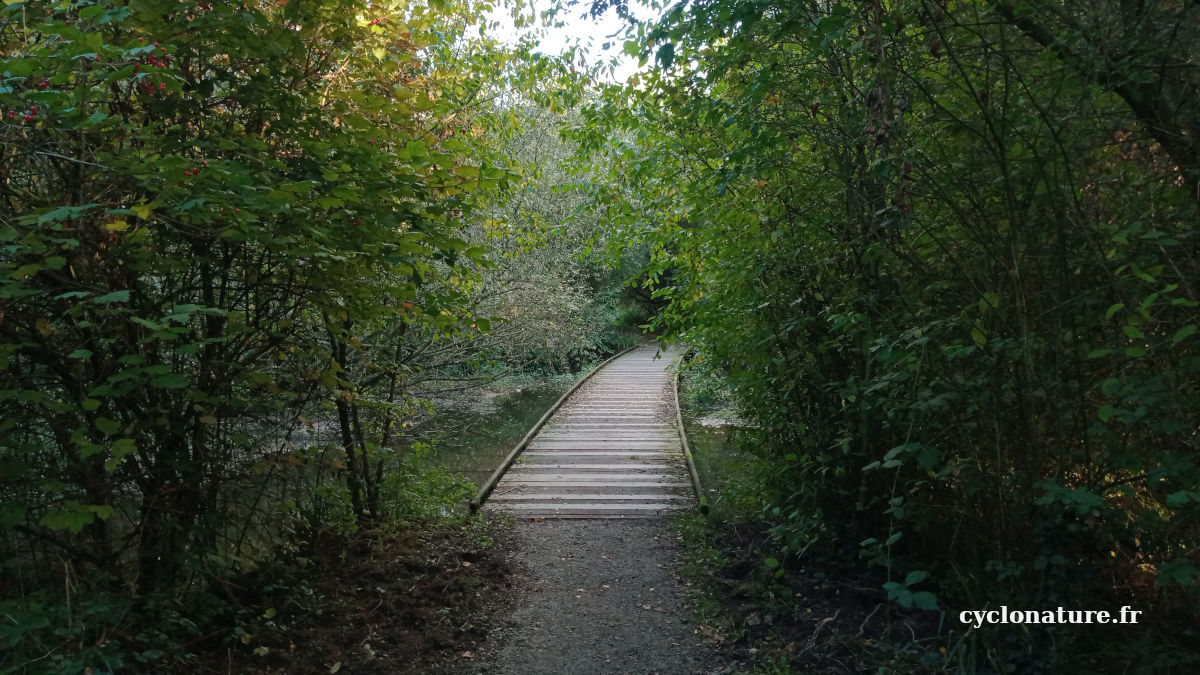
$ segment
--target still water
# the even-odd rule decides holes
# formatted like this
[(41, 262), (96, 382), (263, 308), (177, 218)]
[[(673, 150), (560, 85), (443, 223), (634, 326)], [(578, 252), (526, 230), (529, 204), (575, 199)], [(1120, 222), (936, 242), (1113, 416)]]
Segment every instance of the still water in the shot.
[(476, 485), (483, 483), (534, 424), (573, 383), (574, 378), (554, 378), (546, 381), (487, 395), (483, 405), (439, 410), (430, 421), (413, 432), (411, 440), (432, 443), (432, 450), (427, 458), (429, 462), (465, 476)]
[(690, 447), (702, 487), (710, 503), (716, 503), (719, 499), (724, 485), (731, 473), (732, 466), (739, 458), (734, 440), (734, 427), (727, 425), (700, 424), (685, 417), (684, 421)]

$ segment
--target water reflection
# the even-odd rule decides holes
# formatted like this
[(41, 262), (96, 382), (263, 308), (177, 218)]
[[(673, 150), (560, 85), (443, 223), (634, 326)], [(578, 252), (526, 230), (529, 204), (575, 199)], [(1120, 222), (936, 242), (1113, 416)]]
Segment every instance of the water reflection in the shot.
[(492, 398), (489, 405), (478, 405), (438, 410), (430, 421), (413, 432), (409, 441), (429, 443), (433, 446), (427, 461), (465, 476), (477, 485), (485, 481), (516, 444), (546, 411), (573, 383), (573, 379), (556, 379), (502, 392), (491, 392), (485, 396)]
[(728, 478), (731, 474), (730, 465), (739, 459), (736, 445), (732, 437), (735, 431), (735, 426), (722, 424), (701, 424), (685, 417), (684, 421), (689, 444), (701, 483), (710, 503), (717, 501)]

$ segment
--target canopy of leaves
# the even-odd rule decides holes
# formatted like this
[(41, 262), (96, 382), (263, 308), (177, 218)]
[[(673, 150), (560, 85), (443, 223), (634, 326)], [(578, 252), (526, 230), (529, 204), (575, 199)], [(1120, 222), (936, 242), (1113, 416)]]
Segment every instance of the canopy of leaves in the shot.
[[(619, 238), (655, 247), (643, 280), (668, 305), (654, 323), (724, 371), (753, 427), (754, 447), (773, 465), (762, 512), (780, 552), (854, 550), (894, 579), (908, 570), (934, 570), (942, 607), (977, 607), (989, 602), (1041, 607), (1096, 599), (1155, 608), (1161, 664), (1173, 663), (1197, 636), (1174, 621), (1195, 591), (1198, 465), (1195, 410), (1200, 409), (1197, 274), (1197, 134), (1200, 8), (1194, 3), (821, 2), (715, 1), (671, 4), (657, 21), (629, 27), (626, 50), (657, 66), (624, 86), (604, 89), (572, 132), (593, 159), (597, 182), (595, 202)], [(1147, 650), (1089, 632), (1025, 635), (1019, 649), (976, 633), (1000, 671), (1033, 651), (1062, 666), (1102, 669), (1143, 657)]]
[[(0, 9), (0, 481), (0, 523), (5, 577), (20, 581), (0, 591), (6, 619), (0, 627), (0, 669), (15, 668), (51, 653), (50, 668), (74, 673), (90, 667), (116, 670), (134, 654), (155, 652), (197, 629), (217, 605), (200, 600), (187, 619), (118, 639), (132, 603), (144, 610), (266, 562), (302, 528), (373, 522), (383, 516), (391, 456), (386, 449), (417, 402), (405, 392), (418, 350), (406, 334), (428, 341), (478, 329), (470, 296), (486, 263), (483, 248), (469, 244), (463, 216), (516, 175), (494, 141), (517, 121), (490, 105), (501, 93), (530, 77), (512, 53), (472, 34), (487, 6), (468, 1), (417, 5), (395, 1), (218, 2), (159, 0), (6, 1)], [(74, 599), (88, 608), (85, 619), (57, 621), (59, 582), (46, 575), (59, 559), (103, 594)]]

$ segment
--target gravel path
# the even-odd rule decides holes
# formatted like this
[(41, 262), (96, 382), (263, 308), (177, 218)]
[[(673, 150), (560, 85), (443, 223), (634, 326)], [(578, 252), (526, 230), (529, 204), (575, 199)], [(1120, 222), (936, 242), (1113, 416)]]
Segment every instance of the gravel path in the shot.
[(675, 675), (720, 672), (690, 622), (684, 599), (684, 588), (674, 571), (679, 558), (674, 535), (663, 520), (573, 520), (517, 521), (513, 556), (519, 569), (515, 587), (519, 595), (510, 619), (488, 639), (499, 646), (475, 666), (478, 673), (516, 675), (605, 673)]

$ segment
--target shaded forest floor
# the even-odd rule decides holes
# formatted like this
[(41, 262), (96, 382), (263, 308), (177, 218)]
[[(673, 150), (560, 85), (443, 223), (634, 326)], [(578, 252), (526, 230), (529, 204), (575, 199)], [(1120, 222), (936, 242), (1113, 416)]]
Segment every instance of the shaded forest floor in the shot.
[[(706, 522), (701, 515), (685, 515), (675, 523), (688, 557), (682, 572), (689, 585), (695, 614), (705, 634), (719, 645), (737, 672), (869, 673), (953, 672), (954, 646), (946, 632), (939, 633), (939, 612), (902, 609), (887, 600), (882, 579), (846, 573), (859, 567), (830, 559), (785, 562), (783, 568), (765, 565), (766, 536), (760, 531)], [(846, 551), (851, 560), (855, 551)]]
[(303, 580), (291, 585), (286, 579), (246, 580), (240, 604), (254, 608), (255, 621), (239, 640), (208, 645), (200, 654), (201, 669), (206, 672), (237, 673), (457, 673), (472, 660), (510, 600), (513, 569), (511, 561), (512, 524), (494, 520), (425, 524), (395, 533), (361, 532), (350, 535), (322, 535), (303, 553), (307, 569), (293, 571)]
[(426, 524), (399, 532), (320, 536), (297, 557), (305, 563), (290, 568), (291, 579), (278, 574), (239, 581), (240, 627), (197, 649), (199, 673), (439, 673), (443, 674), (624, 672), (666, 675), (766, 672), (856, 673), (942, 670), (947, 662), (944, 640), (937, 639), (936, 613), (897, 613), (889, 608), (876, 580), (838, 578), (836, 569), (790, 569), (779, 577), (763, 566), (755, 536), (706, 525), (699, 516), (685, 516), (675, 521), (573, 521), (515, 522), (505, 518)]

